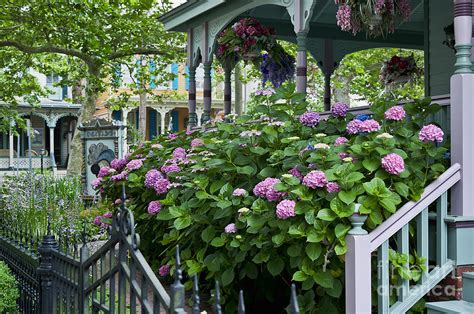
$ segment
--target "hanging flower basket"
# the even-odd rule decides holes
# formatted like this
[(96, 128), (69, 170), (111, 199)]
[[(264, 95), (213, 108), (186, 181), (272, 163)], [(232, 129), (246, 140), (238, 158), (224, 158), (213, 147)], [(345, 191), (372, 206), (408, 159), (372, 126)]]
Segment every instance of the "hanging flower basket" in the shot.
[(368, 36), (375, 37), (380, 35), (384, 36), (389, 33), (393, 33), (397, 24), (408, 20), (411, 14), (411, 8), (409, 0), (335, 0), (339, 7), (336, 14), (337, 24), (343, 31), (352, 32), (354, 35), (364, 30)]
[(381, 70), (380, 77), (383, 84), (389, 87), (392, 87), (396, 85), (401, 85), (415, 80), (420, 77), (423, 72), (423, 70), (417, 66), (416, 61), (413, 55), (406, 57), (401, 57), (395, 55), (389, 60), (384, 63)]
[(217, 40), (218, 46), (216, 53), (216, 57), (223, 65), (230, 60), (236, 60), (255, 61), (261, 57), (262, 51), (270, 51), (276, 44), (275, 33), (273, 29), (264, 26), (257, 20), (253, 18), (244, 18), (239, 21), (230, 27), (227, 28), (220, 33)]

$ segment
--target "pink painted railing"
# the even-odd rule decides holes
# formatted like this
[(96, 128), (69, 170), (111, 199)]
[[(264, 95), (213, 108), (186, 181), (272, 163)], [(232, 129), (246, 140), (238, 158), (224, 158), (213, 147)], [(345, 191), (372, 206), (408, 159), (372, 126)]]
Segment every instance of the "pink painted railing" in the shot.
[[(376, 229), (367, 234), (361, 234), (363, 230), (356, 226), (345, 239), (348, 247), (345, 262), (345, 269), (346, 313), (363, 314), (372, 312), (372, 301), (371, 297), (373, 289), (371, 278), (372, 274), (371, 259), (377, 255), (377, 275), (378, 313), (404, 313), (445, 277), (453, 269), (453, 262), (447, 258), (447, 226), (445, 220), (447, 213), (449, 189), (461, 180), (461, 170), (459, 164), (455, 164), (426, 188), (419, 201), (415, 202), (408, 202)], [(400, 278), (399, 284), (396, 288), (398, 299), (394, 304), (390, 304), (389, 259), (389, 239), (396, 235), (398, 253), (409, 254), (409, 223), (416, 218), (416, 250), (418, 255), (425, 258), (426, 271), (422, 275), (420, 282), (415, 285), (407, 280)], [(428, 222), (428, 207), (436, 202), (437, 207), (436, 232), (436, 266), (429, 271), (428, 267), (428, 241), (429, 237)]]

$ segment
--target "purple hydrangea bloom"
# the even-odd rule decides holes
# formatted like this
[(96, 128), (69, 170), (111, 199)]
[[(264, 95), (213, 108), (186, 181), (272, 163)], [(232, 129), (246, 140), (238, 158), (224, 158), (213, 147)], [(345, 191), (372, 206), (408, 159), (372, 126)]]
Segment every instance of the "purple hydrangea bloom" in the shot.
[(390, 108), (384, 113), (384, 115), (385, 119), (390, 120), (396, 121), (400, 121), (404, 119), (406, 117), (406, 113), (403, 107), (401, 106), (394, 106)]
[(298, 169), (299, 168), (295, 167), (291, 169), (288, 172), (288, 173), (301, 180), (303, 179), (303, 175), (301, 173)]
[(103, 217), (108, 218), (112, 218), (113, 217), (113, 213), (109, 211), (109, 212), (104, 213), (103, 216)]
[(151, 201), (148, 206), (147, 210), (150, 215), (154, 215), (160, 212), (161, 208), (161, 203), (158, 201)]
[(314, 127), (318, 124), (320, 120), (320, 116), (319, 113), (315, 112), (308, 111), (301, 115), (299, 118), (300, 123), (301, 123), (306, 126), (310, 127)]
[(152, 169), (147, 172), (145, 176), (145, 181), (144, 183), (146, 188), (153, 188), (157, 180), (163, 178), (163, 176), (161, 172), (155, 169)]
[(328, 182), (326, 186), (326, 189), (328, 193), (332, 193), (339, 192), (340, 190), (340, 189), (339, 185), (335, 182)]
[(341, 102), (337, 102), (332, 106), (331, 110), (332, 114), (336, 117), (345, 117), (348, 111), (349, 107), (349, 105), (345, 103)]
[(99, 226), (101, 225), (101, 222), (102, 216), (96, 216), (93, 221), (93, 224)]
[(170, 266), (168, 265), (162, 265), (159, 269), (159, 275), (163, 277), (168, 276), (170, 272)]
[(181, 169), (178, 165), (173, 163), (174, 164), (169, 165), (165, 165), (161, 167), (161, 170), (162, 172), (168, 174), (166, 173), (180, 172), (181, 170)]
[(102, 182), (102, 178), (98, 177), (100, 178), (95, 178), (97, 179), (93, 180), (91, 184), (94, 189), (97, 189), (100, 185)]
[(321, 188), (321, 187), (325, 187), (327, 183), (327, 180), (324, 172), (316, 170), (309, 172), (303, 179), (303, 184), (312, 189)]
[(278, 179), (274, 178), (266, 178), (265, 180), (260, 182), (254, 187), (253, 192), (257, 197), (265, 198), (270, 201), (275, 201), (281, 199), (282, 197), (286, 195), (286, 193), (277, 191), (273, 188), (274, 185), (282, 182)]
[(360, 127), (360, 132), (365, 132), (369, 133), (379, 131), (381, 128), (380, 124), (375, 120), (371, 119), (368, 120), (364, 121), (363, 121)]
[(291, 200), (282, 200), (276, 207), (276, 216), (280, 219), (287, 219), (296, 215), (295, 210), (295, 205), (296, 205), (295, 201)]
[(338, 146), (343, 145), (349, 141), (346, 137), (339, 137), (335, 140), (335, 144), (333, 145)]
[(199, 138), (196, 138), (192, 140), (190, 145), (192, 146), (190, 147), (194, 147), (203, 146), (204, 144), (203, 140)]
[(435, 125), (431, 124), (424, 126), (423, 127), (419, 133), (419, 139), (424, 142), (432, 141), (433, 142), (441, 142), (443, 141), (444, 133), (442, 129)]
[(240, 197), (241, 196), (245, 196), (247, 195), (247, 191), (246, 190), (241, 188), (238, 188), (234, 190), (232, 194), (234, 196)]
[(186, 150), (180, 146), (173, 151), (173, 157), (176, 159), (186, 159)]
[(109, 175), (109, 173), (111, 169), (108, 167), (101, 167), (97, 176), (100, 177), (104, 177), (108, 175)]
[(348, 123), (346, 127), (346, 131), (350, 134), (356, 134), (360, 132), (360, 127), (363, 122), (363, 121), (356, 119), (354, 119)]
[(404, 161), (402, 157), (397, 154), (393, 153), (391, 153), (382, 158), (381, 163), (383, 169), (390, 174), (397, 175), (401, 174), (405, 169)]
[(111, 167), (114, 169), (118, 171), (120, 171), (125, 167), (128, 162), (128, 160), (126, 159), (113, 159), (111, 163)]
[(231, 223), (227, 225), (224, 229), (225, 233), (230, 234), (236, 233), (237, 232), (237, 228), (235, 224), (236, 223)]
[(173, 140), (177, 139), (178, 135), (173, 133), (172, 133), (168, 135), (168, 139)]
[(127, 166), (128, 170), (133, 171), (131, 170), (136, 170), (142, 167), (143, 165), (143, 160), (139, 159), (135, 159), (128, 162), (126, 168)]
[(110, 177), (110, 180), (113, 181), (117, 181), (126, 180), (128, 177), (128, 172), (126, 171), (122, 171), (121, 173)]
[(158, 179), (155, 183), (154, 188), (157, 194), (164, 194), (168, 192), (170, 184), (170, 182), (168, 179), (162, 178), (160, 179)]

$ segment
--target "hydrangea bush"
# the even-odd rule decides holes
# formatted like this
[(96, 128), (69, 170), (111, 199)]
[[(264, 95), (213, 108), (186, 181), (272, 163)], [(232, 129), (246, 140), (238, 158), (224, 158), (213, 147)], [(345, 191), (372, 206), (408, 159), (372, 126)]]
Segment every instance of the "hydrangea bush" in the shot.
[[(425, 186), (445, 171), (443, 155), (447, 150), (439, 143), (443, 136), (442, 130), (426, 119), (440, 107), (421, 100), (399, 108), (387, 103), (375, 104), (372, 108), (374, 114), (354, 117), (344, 104), (338, 104), (329, 117), (322, 117), (318, 113), (305, 111), (306, 105), (301, 95), (294, 93), (294, 85), (287, 84), (272, 95), (260, 95), (262, 105), (255, 107), (259, 118), (243, 116), (230, 123), (217, 123), (216, 128), (168, 137), (162, 136), (153, 143), (144, 143), (124, 159), (115, 161), (110, 175), (103, 176), (98, 187), (111, 201), (119, 198), (122, 184), (126, 185), (128, 197), (127, 206), (135, 212), (141, 239), (141, 248), (160, 275), (167, 276), (173, 268), (175, 247), (179, 243), (185, 272), (190, 275), (198, 273), (205, 288), (212, 289), (212, 279), (218, 279), (223, 286), (224, 300), (228, 311), (234, 310), (238, 290), (243, 288), (252, 300), (269, 300), (269, 304), (283, 308), (287, 302), (288, 285), (292, 281), (301, 282), (300, 304), (305, 313), (314, 313), (324, 310), (334, 313), (341, 310), (340, 298), (343, 293), (344, 256), (347, 250), (345, 238), (351, 227), (348, 218), (354, 213), (357, 203), (361, 204), (359, 212), (368, 216), (365, 226), (369, 231), (379, 225), (405, 202), (419, 199)], [(117, 179), (116, 173), (124, 174)]]

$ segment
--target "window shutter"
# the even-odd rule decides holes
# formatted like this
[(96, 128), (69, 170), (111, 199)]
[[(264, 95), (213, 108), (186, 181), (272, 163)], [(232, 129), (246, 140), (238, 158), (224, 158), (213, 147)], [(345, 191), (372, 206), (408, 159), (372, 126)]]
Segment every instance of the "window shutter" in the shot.
[(112, 119), (118, 121), (122, 121), (122, 111), (120, 110), (114, 110), (112, 113)]

